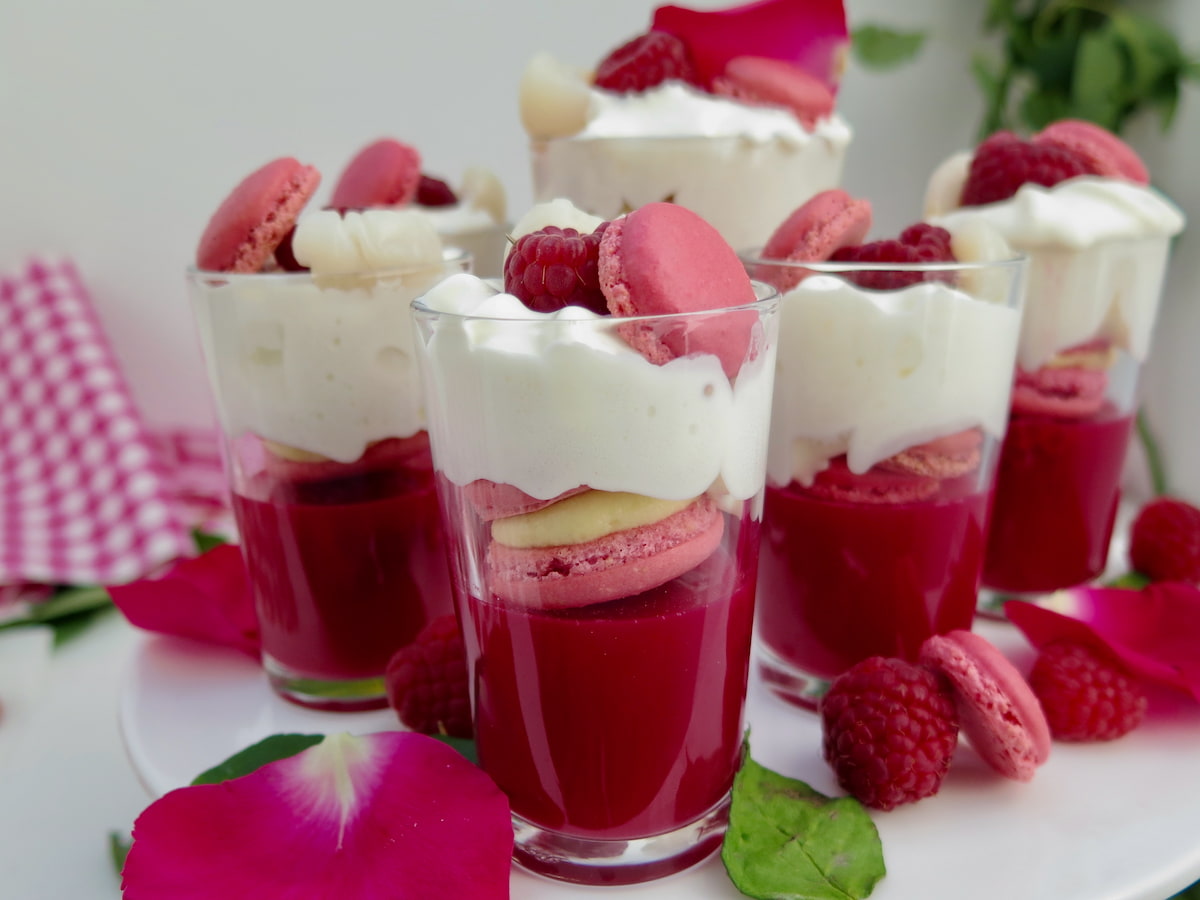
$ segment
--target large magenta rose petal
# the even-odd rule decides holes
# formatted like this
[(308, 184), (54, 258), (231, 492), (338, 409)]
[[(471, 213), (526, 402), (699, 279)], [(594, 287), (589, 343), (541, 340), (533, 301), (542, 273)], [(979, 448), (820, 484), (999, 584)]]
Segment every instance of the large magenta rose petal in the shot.
[(240, 550), (234, 545), (221, 545), (200, 556), (178, 562), (161, 577), (147, 579), (107, 588), (115, 604), (134, 626), (153, 632), (189, 638), (234, 648), (258, 658), (260, 648), (260, 638), (252, 591)]
[(1200, 590), (1191, 584), (1163, 582), (1138, 590), (1111, 588), (1078, 588), (1058, 592), (1036, 603), (1012, 600), (1005, 604), (1005, 614), (1036, 648), (1056, 640), (1070, 640), (1108, 649), (1134, 673), (1145, 679), (1184, 690), (1200, 700)]
[(268, 898), (338, 898), (342, 900), (380, 900), (399, 897), (508, 898), (513, 837), (508, 800), (488, 776), (449, 746), (431, 738), (407, 732), (386, 732), (359, 737), (339, 733), (292, 757), (268, 764), (248, 775), (218, 784), (187, 787), (172, 791), (148, 807), (134, 822), (132, 846), (122, 872), (123, 900), (264, 900)]
[(666, 6), (655, 9), (652, 28), (676, 35), (688, 46), (701, 81), (706, 86), (723, 73), (728, 62), (739, 56), (767, 57), (796, 64), (824, 82), (835, 93), (850, 40), (843, 0), (762, 0), (758, 2), (723, 10), (694, 10), (676, 6)]

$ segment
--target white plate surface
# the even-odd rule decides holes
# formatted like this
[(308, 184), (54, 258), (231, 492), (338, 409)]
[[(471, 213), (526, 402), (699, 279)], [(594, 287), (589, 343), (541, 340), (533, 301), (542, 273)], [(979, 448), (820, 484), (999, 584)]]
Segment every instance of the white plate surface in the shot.
[[(882, 838), (888, 874), (871, 896), (877, 900), (936, 900), (963, 897), (986, 900), (1160, 900), (1200, 878), (1200, 706), (1185, 699), (1158, 696), (1143, 727), (1112, 744), (1057, 745), (1031, 784), (1020, 784), (993, 775), (966, 745), (961, 746), (939, 795), (874, 817)], [(199, 773), (270, 733), (367, 732), (398, 727), (390, 711), (336, 715), (305, 710), (274, 697), (255, 662), (239, 654), (159, 637), (148, 637), (135, 649), (122, 694), (119, 723), (133, 767), (153, 796), (187, 783)], [(754, 757), (762, 763), (830, 794), (840, 793), (820, 755), (817, 717), (778, 701), (753, 677), (747, 705)], [(742, 896), (729, 883), (718, 859), (690, 871), (652, 884), (625, 888), (579, 888), (513, 872), (513, 900), (551, 900), (555, 898), (615, 898), (736, 900)], [(983, 622), (977, 628), (1023, 667), (1032, 657), (1020, 634), (1006, 624)]]

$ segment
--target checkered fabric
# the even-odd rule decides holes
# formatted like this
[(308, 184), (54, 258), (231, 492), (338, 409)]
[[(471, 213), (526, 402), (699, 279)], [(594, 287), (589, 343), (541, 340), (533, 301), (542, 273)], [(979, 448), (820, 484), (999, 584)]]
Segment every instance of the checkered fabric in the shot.
[(161, 563), (193, 552), (191, 537), (173, 505), (147, 435), (84, 286), (70, 261), (31, 259), (23, 270), (0, 276), (0, 584), (27, 582), (81, 584), (115, 584), (141, 577)]
[(189, 527), (235, 539), (236, 529), (229, 501), (228, 485), (220, 453), (219, 432), (215, 427), (210, 429), (192, 428), (178, 428), (166, 430), (152, 430), (149, 435), (152, 448), (163, 473), (166, 488), (182, 521)]

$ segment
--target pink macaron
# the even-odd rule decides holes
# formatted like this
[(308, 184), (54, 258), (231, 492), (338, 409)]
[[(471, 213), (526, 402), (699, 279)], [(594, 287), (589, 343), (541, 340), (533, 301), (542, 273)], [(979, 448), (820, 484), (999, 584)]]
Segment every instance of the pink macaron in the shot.
[(811, 485), (805, 489), (807, 493), (822, 499), (848, 503), (882, 505), (920, 502), (931, 498), (938, 491), (938, 479), (888, 471), (879, 466), (860, 474), (851, 472), (843, 456), (830, 461), (829, 465), (815, 476)]
[(799, 67), (783, 60), (752, 56), (738, 56), (726, 63), (724, 74), (713, 81), (713, 92), (718, 95), (729, 96), (747, 103), (782, 107), (792, 112), (802, 124), (810, 128), (819, 120), (832, 114), (835, 104), (834, 93), (823, 81)]
[(224, 200), (210, 219), (201, 237), (196, 254), (196, 265), (199, 270), (244, 273), (261, 272), (293, 227), (298, 216), (320, 183), (321, 176), (315, 168), (288, 157), (273, 160), (245, 177)]
[[(819, 262), (828, 260), (840, 248), (862, 244), (872, 224), (872, 209), (869, 201), (855, 198), (840, 189), (831, 189), (816, 194), (790, 214), (771, 236), (761, 252), (764, 259), (792, 262)], [(777, 267), (763, 265), (757, 275), (783, 291), (790, 290), (810, 273), (802, 267)]]
[(959, 478), (977, 469), (981, 459), (982, 432), (977, 428), (971, 428), (913, 446), (883, 461), (879, 466), (890, 471), (901, 472), (932, 478), (943, 479)]
[(999, 773), (1016, 780), (1029, 781), (1037, 769), (1049, 756), (1051, 745), (1050, 730), (1040, 703), (1025, 679), (997, 648), (981, 636), (965, 630), (957, 630), (928, 638), (921, 647), (919, 658), (921, 663), (943, 674), (952, 685), (962, 730), (980, 757)]
[(1084, 120), (1064, 119), (1053, 123), (1045, 128), (1032, 139), (1035, 144), (1051, 144), (1071, 150), (1086, 161), (1094, 174), (1106, 177), (1121, 178), (1140, 184), (1148, 184), (1150, 180), (1148, 170), (1138, 154), (1121, 139), (1104, 128)]
[(323, 481), (397, 469), (408, 469), (418, 473), (432, 471), (432, 458), (428, 434), (423, 430), (409, 438), (388, 438), (370, 443), (358, 460), (346, 463), (320, 458), (297, 458), (273, 451), (269, 444), (265, 448), (265, 470), (274, 478), (284, 482), (298, 483)]
[(395, 139), (383, 138), (364, 147), (350, 162), (339, 177), (329, 203), (334, 208), (362, 208), (405, 205), (413, 201), (416, 196), (421, 177), (421, 159), (416, 149)]
[[(734, 251), (715, 229), (696, 214), (681, 206), (663, 202), (649, 204), (610, 222), (601, 241), (598, 264), (600, 285), (609, 310), (616, 316), (666, 316), (754, 304), (757, 296), (749, 277)], [(685, 355), (712, 354), (718, 357), (727, 376), (733, 380), (750, 353), (759, 315), (751, 310), (737, 310), (687, 324), (628, 323), (619, 327), (621, 337), (650, 361), (660, 365)]]
[(698, 567), (718, 548), (724, 531), (724, 518), (711, 499), (703, 496), (682, 510), (654, 523), (620, 531), (583, 543), (548, 547), (514, 548), (492, 541), (488, 550), (489, 584), (494, 594), (504, 601), (532, 607), (549, 608), (577, 607), (631, 597), (660, 586)]
[(1077, 419), (1093, 415), (1104, 406), (1109, 376), (1105, 369), (1078, 367), (1053, 368), (1045, 367), (1032, 372), (1019, 369), (1013, 387), (1011, 405), (1015, 413), (1031, 415), (1043, 415)]
[(578, 486), (549, 499), (537, 499), (511, 484), (495, 482), (485, 479), (478, 479), (462, 487), (463, 493), (483, 522), (489, 522), (502, 518), (530, 513), (547, 507), (558, 501), (587, 490), (586, 486)]

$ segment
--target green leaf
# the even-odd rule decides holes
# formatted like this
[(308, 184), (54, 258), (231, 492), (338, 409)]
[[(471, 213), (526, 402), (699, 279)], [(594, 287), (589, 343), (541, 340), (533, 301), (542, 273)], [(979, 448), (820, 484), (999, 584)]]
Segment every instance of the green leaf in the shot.
[(110, 831), (108, 837), (109, 853), (112, 864), (117, 875), (121, 874), (132, 843), (132, 839), (116, 831)]
[(1187, 888), (1177, 894), (1172, 896), (1169, 900), (1200, 900), (1200, 882), (1196, 882)]
[(81, 633), (104, 614), (114, 609), (110, 596), (103, 587), (92, 586), (62, 588), (45, 600), (30, 604), (28, 611), (25, 615), (0, 623), (0, 629), (33, 625), (48, 625), (55, 631), (55, 647), (60, 646)]
[(198, 553), (202, 555), (210, 550), (229, 542), (222, 536), (217, 534), (206, 532), (198, 528), (192, 530), (191, 535), (196, 546)]
[(448, 735), (439, 734), (435, 734), (430, 736), (450, 746), (471, 762), (478, 765), (478, 760), (476, 744), (474, 740), (466, 738), (461, 738)]
[(1116, 11), (1111, 20), (1111, 30), (1127, 59), (1128, 65), (1125, 89), (1128, 95), (1134, 102), (1143, 97), (1150, 95), (1161, 77), (1171, 68), (1171, 62), (1161, 51), (1161, 39), (1158, 32), (1160, 26), (1145, 18), (1121, 11)]
[(1152, 582), (1149, 578), (1136, 571), (1130, 571), (1104, 582), (1104, 587), (1141, 590)]
[(1068, 98), (1060, 93), (1047, 91), (1031, 91), (1026, 94), (1019, 107), (1021, 120), (1030, 131), (1040, 130), (1050, 123), (1058, 119), (1077, 116)]
[(216, 766), (202, 773), (193, 780), (192, 785), (213, 784), (244, 776), (271, 762), (290, 757), (324, 740), (325, 735), (283, 734), (275, 734), (267, 737), (255, 744), (240, 751)]
[(1121, 93), (1125, 78), (1125, 58), (1122, 52), (1120, 39), (1112, 29), (1107, 27), (1087, 34), (1080, 40), (1072, 80), (1071, 97), (1074, 107), (1074, 115), (1097, 123), (1115, 131), (1120, 120), (1123, 105)]
[(54, 633), (54, 648), (58, 649), (81, 635), (100, 619), (113, 612), (115, 607), (111, 605), (89, 610), (58, 618), (48, 624)]
[(856, 900), (867, 897), (886, 872), (878, 832), (863, 806), (851, 797), (829, 798), (804, 783), (778, 774), (754, 762), (747, 754), (734, 782), (729, 825), (722, 848), (722, 860), (735, 886), (745, 895), (766, 900)]
[(926, 38), (926, 33), (911, 31), (903, 32), (876, 25), (863, 25), (853, 29), (851, 46), (854, 58), (865, 67), (880, 70), (892, 69), (913, 59), (919, 52)]

